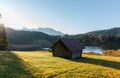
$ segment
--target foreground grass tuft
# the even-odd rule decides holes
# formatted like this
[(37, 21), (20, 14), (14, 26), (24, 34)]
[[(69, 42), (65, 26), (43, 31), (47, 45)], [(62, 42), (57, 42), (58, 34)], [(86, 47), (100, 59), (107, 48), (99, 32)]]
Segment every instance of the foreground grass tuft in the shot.
[(72, 60), (57, 57), (53, 57), (50, 52), (32, 51), (34, 52), (2, 52), (4, 51), (0, 52), (0, 78), (120, 78), (120, 57), (105, 56), (95, 55), (89, 55), (83, 54), (83, 57), (78, 59)]

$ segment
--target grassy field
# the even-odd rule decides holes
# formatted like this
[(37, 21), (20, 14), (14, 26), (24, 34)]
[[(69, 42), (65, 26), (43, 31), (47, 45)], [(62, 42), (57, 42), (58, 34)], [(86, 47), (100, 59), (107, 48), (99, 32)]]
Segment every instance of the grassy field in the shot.
[(53, 57), (50, 52), (43, 52), (39, 51), (29, 52), (2, 52), (1, 50), (0, 55), (0, 78), (120, 78), (120, 57), (105, 56), (97, 55), (89, 55), (83, 54), (83, 57), (75, 60), (71, 60), (57, 57)]

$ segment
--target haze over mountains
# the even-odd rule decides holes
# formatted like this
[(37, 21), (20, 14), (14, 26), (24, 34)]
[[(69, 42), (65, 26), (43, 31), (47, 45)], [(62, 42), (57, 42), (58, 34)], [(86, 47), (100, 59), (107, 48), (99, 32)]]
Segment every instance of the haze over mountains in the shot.
[(42, 32), (49, 35), (58, 35), (63, 36), (65, 34), (59, 31), (57, 31), (51, 28), (44, 28), (38, 27), (40, 28), (36, 28), (30, 29), (25, 27), (21, 30), (28, 31), (33, 31)]

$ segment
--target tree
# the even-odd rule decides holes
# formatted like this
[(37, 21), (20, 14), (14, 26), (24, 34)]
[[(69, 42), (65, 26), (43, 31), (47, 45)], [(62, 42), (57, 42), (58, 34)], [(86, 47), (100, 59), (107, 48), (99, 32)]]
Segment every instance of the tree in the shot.
[[(8, 48), (8, 42), (6, 34), (5, 28), (3, 24), (0, 24), (0, 50), (7, 50)], [(0, 16), (1, 18), (1, 13)]]

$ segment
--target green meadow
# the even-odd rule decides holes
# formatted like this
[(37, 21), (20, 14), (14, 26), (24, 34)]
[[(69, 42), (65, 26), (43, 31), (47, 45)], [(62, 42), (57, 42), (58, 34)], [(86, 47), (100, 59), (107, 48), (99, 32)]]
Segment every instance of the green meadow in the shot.
[(120, 78), (120, 57), (107, 56), (97, 55), (89, 55), (83, 54), (83, 57), (78, 59), (71, 60), (58, 57), (53, 57), (51, 52), (39, 51), (32, 51), (28, 52), (18, 51), (9, 52), (1, 51), (0, 54), (0, 78)]

